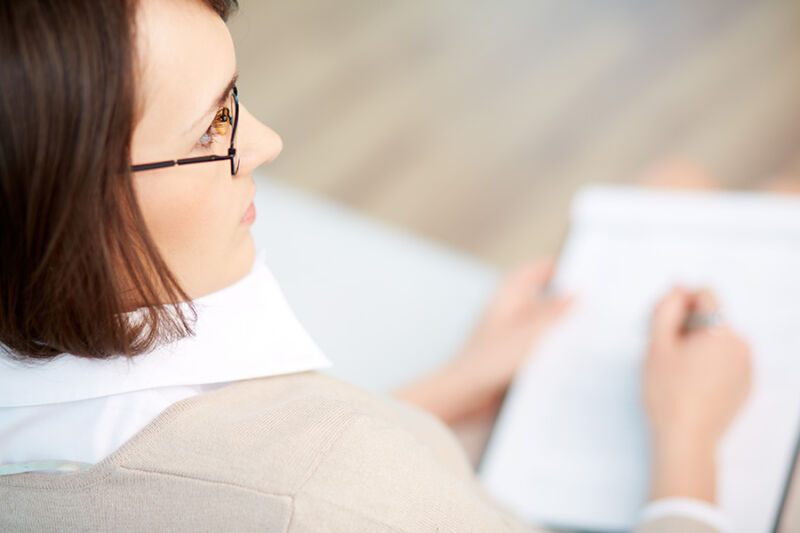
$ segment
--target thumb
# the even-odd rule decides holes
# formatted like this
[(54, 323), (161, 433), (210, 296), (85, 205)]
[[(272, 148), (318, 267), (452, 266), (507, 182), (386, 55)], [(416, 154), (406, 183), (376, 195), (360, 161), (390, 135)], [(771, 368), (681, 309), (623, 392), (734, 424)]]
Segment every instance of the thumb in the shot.
[(554, 273), (556, 265), (555, 259), (551, 257), (547, 257), (531, 261), (513, 271), (506, 279), (504, 285), (508, 290), (519, 291), (523, 291), (531, 295), (537, 295), (545, 288), (550, 281)]
[(653, 345), (662, 346), (670, 346), (675, 342), (680, 334), (688, 312), (689, 300), (689, 296), (686, 290), (681, 287), (675, 287), (665, 296), (657, 306), (653, 315), (651, 329), (651, 340)]
[(564, 315), (572, 306), (576, 299), (574, 295), (566, 295), (564, 296), (551, 297), (547, 303), (544, 314), (550, 322), (558, 319)]
[(542, 329), (551, 325), (563, 316), (573, 305), (576, 299), (574, 295), (567, 295), (565, 296), (549, 297), (538, 305), (533, 311), (531, 323), (532, 330), (535, 334)]
[(507, 275), (496, 288), (490, 306), (490, 314), (497, 316), (514, 316), (521, 312), (526, 313), (542, 296), (543, 291), (554, 271), (554, 260), (546, 259), (531, 262)]

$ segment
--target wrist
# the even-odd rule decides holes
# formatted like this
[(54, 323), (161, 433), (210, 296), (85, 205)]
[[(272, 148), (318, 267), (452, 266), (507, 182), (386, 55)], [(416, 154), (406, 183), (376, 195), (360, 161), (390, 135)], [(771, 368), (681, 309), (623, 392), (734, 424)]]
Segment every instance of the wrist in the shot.
[(442, 371), (455, 382), (468, 385), (471, 397), (490, 397), (505, 389), (508, 385), (508, 378), (498, 371), (494, 365), (481, 360), (482, 353), (478, 350), (474, 351), (467, 347), (445, 367)]
[(444, 367), (422, 379), (395, 392), (395, 397), (425, 410), (436, 416), (448, 424), (458, 420), (462, 416), (463, 404), (460, 398), (463, 393), (459, 384), (460, 378), (447, 367)]
[(442, 417), (447, 423), (456, 423), (479, 410), (497, 396), (497, 387), (489, 374), (476, 372), (476, 365), (462, 364), (456, 361), (442, 369), (438, 375), (438, 379), (448, 390), (448, 402), (443, 402), (450, 407), (448, 415)]
[(395, 396), (404, 401), (426, 410), (448, 424), (455, 424), (481, 411), (487, 406), (497, 401), (498, 387), (492, 385), (492, 381), (474, 370), (475, 366), (461, 363), (457, 360), (422, 379), (395, 392)]
[(660, 460), (672, 462), (704, 457), (715, 456), (718, 441), (709, 435), (705, 435), (695, 431), (684, 430), (682, 431), (673, 431), (654, 434), (652, 440), (653, 458)]
[(716, 444), (709, 440), (685, 439), (656, 440), (653, 447), (651, 499), (672, 498), (690, 498), (713, 503), (716, 499)]

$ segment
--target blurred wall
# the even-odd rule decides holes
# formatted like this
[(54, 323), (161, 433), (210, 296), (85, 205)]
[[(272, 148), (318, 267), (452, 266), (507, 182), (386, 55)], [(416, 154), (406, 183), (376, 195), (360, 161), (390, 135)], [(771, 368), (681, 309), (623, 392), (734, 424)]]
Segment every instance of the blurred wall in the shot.
[(580, 185), (598, 181), (633, 182), (650, 166), (669, 157), (688, 157), (707, 167), (730, 187), (755, 187), (772, 175), (800, 171), (800, 1), (680, 0), (665, 2), (611, 0), (604, 2), (548, 0), (400, 0), (240, 0), (241, 9), (229, 22), (237, 46), (243, 101), (249, 110), (284, 136), (285, 152), (270, 166), (274, 176), (503, 267), (537, 254), (555, 251), (563, 234), (570, 197)]

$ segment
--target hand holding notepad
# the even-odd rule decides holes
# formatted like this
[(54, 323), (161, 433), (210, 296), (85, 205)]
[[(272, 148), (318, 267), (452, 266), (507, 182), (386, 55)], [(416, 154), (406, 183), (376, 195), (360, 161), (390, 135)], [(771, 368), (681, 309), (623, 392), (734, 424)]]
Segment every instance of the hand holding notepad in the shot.
[(507, 398), (482, 465), (482, 477), (499, 499), (530, 521), (568, 528), (621, 531), (630, 529), (650, 494), (652, 461), (650, 436), (642, 399), (643, 365), (650, 343), (650, 320), (655, 306), (674, 285), (711, 288), (719, 297), (727, 322), (749, 342), (753, 353), (753, 391), (718, 448), (717, 500), (738, 533), (768, 532), (776, 518), (792, 461), (800, 422), (800, 215), (800, 201), (784, 197), (738, 193), (678, 193), (615, 187), (596, 187), (581, 192), (574, 205), (570, 230), (554, 282), (556, 289), (579, 295), (571, 314), (539, 343), (536, 354), (519, 374)]

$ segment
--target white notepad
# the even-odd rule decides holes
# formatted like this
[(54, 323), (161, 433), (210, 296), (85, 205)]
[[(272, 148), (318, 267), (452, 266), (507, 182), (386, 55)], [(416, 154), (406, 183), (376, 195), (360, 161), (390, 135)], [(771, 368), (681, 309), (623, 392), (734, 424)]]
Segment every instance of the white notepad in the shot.
[(737, 533), (771, 532), (793, 460), (800, 427), (800, 199), (748, 193), (683, 193), (621, 187), (591, 187), (580, 192), (573, 205), (570, 232), (563, 249), (554, 283), (557, 289), (576, 294), (579, 299), (567, 318), (540, 342), (534, 355), (519, 374), (505, 402), (482, 463), (481, 477), (499, 500), (531, 522), (573, 529), (626, 531), (632, 528), (647, 497), (649, 486), (649, 445), (641, 397), (640, 373), (648, 341), (649, 318), (656, 303), (676, 282), (689, 287), (710, 287), (719, 295), (726, 320), (749, 340), (753, 349), (754, 382), (751, 396), (720, 445), (717, 499)]

